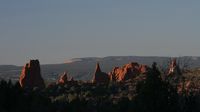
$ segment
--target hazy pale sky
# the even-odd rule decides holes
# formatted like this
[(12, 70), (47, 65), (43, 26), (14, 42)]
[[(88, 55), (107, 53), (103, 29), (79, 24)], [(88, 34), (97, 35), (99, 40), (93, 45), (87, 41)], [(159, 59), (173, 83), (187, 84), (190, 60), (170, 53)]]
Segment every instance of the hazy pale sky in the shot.
[(41, 63), (61, 63), (71, 58), (88, 57), (120, 56), (124, 55), (151, 56), (186, 56), (184, 55), (200, 56), (200, 0), (0, 0), (0, 64), (13, 64), (22, 65), (30, 59), (39, 59)]

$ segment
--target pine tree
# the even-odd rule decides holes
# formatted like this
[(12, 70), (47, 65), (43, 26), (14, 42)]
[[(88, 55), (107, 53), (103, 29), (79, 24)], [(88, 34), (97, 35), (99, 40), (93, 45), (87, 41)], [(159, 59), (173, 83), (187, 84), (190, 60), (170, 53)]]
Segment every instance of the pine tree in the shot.
[(171, 111), (176, 112), (177, 107), (175, 103), (177, 100), (176, 101), (177, 96), (176, 91), (168, 84), (162, 81), (160, 72), (159, 71), (156, 66), (156, 63), (153, 63), (152, 68), (147, 74), (146, 78), (147, 79), (142, 82), (140, 82), (137, 86), (137, 90), (138, 94), (135, 100), (135, 110), (138, 112), (166, 112), (164, 111), (168, 112)]

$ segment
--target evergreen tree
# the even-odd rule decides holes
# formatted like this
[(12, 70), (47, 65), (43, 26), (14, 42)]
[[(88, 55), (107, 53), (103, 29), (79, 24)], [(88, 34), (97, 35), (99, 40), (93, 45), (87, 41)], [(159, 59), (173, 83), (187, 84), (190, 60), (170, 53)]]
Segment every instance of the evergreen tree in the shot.
[(159, 71), (156, 66), (156, 63), (153, 63), (152, 68), (146, 75), (146, 80), (145, 80), (141, 82), (137, 85), (137, 90), (138, 94), (136, 98), (135, 99), (135, 108), (136, 112), (167, 112), (171, 111), (176, 112), (177, 107), (176, 105), (177, 99), (176, 101), (177, 95), (175, 89), (174, 89), (168, 84), (162, 81), (160, 72)]

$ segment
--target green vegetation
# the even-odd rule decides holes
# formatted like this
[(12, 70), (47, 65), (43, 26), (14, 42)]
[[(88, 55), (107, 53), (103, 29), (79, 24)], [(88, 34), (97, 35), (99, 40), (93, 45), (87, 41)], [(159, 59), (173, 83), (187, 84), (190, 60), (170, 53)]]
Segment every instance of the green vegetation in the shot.
[(189, 90), (182, 87), (182, 91), (178, 91), (178, 85), (183, 83), (183, 77), (181, 77), (181, 80), (174, 82), (173, 78), (169, 78), (165, 79), (161, 75), (154, 63), (151, 70), (146, 74), (142, 74), (133, 79), (128, 80), (124, 82), (97, 83), (88, 83), (80, 81), (72, 83), (70, 82), (62, 85), (52, 84), (44, 89), (35, 88), (29, 89), (22, 89), (18, 83), (12, 85), (11, 81), (6, 82), (2, 80), (0, 83), (0, 112), (111, 112), (109, 111), (118, 112), (199, 112), (199, 106), (200, 104), (199, 99), (200, 97), (199, 90), (193, 87), (189, 88)]

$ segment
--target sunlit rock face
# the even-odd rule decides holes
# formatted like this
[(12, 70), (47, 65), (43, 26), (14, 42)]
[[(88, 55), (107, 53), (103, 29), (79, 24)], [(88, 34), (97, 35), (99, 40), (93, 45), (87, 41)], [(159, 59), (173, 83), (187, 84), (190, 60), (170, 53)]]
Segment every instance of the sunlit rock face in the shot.
[(19, 82), (22, 88), (32, 88), (36, 87), (43, 88), (45, 87), (45, 84), (43, 79), (41, 75), (40, 64), (38, 60), (30, 60), (30, 62), (26, 64), (23, 68), (21, 73)]
[(127, 64), (122, 67), (115, 67), (109, 74), (111, 80), (114, 81), (123, 81), (134, 78), (135, 77), (140, 74), (144, 74), (147, 73), (148, 67), (147, 65), (139, 65), (138, 63), (134, 62)]
[(97, 63), (95, 71), (92, 82), (95, 83), (102, 83), (109, 82), (110, 78), (109, 78), (108, 74), (105, 73), (101, 71), (99, 64), (100, 63)]
[(69, 78), (68, 74), (65, 72), (59, 77), (59, 78), (57, 83), (60, 84), (64, 84), (68, 82)]
[(168, 70), (168, 75), (174, 75), (172, 74), (181, 75), (181, 71), (179, 65), (177, 65), (177, 63), (176, 59), (173, 59), (170, 63)]

